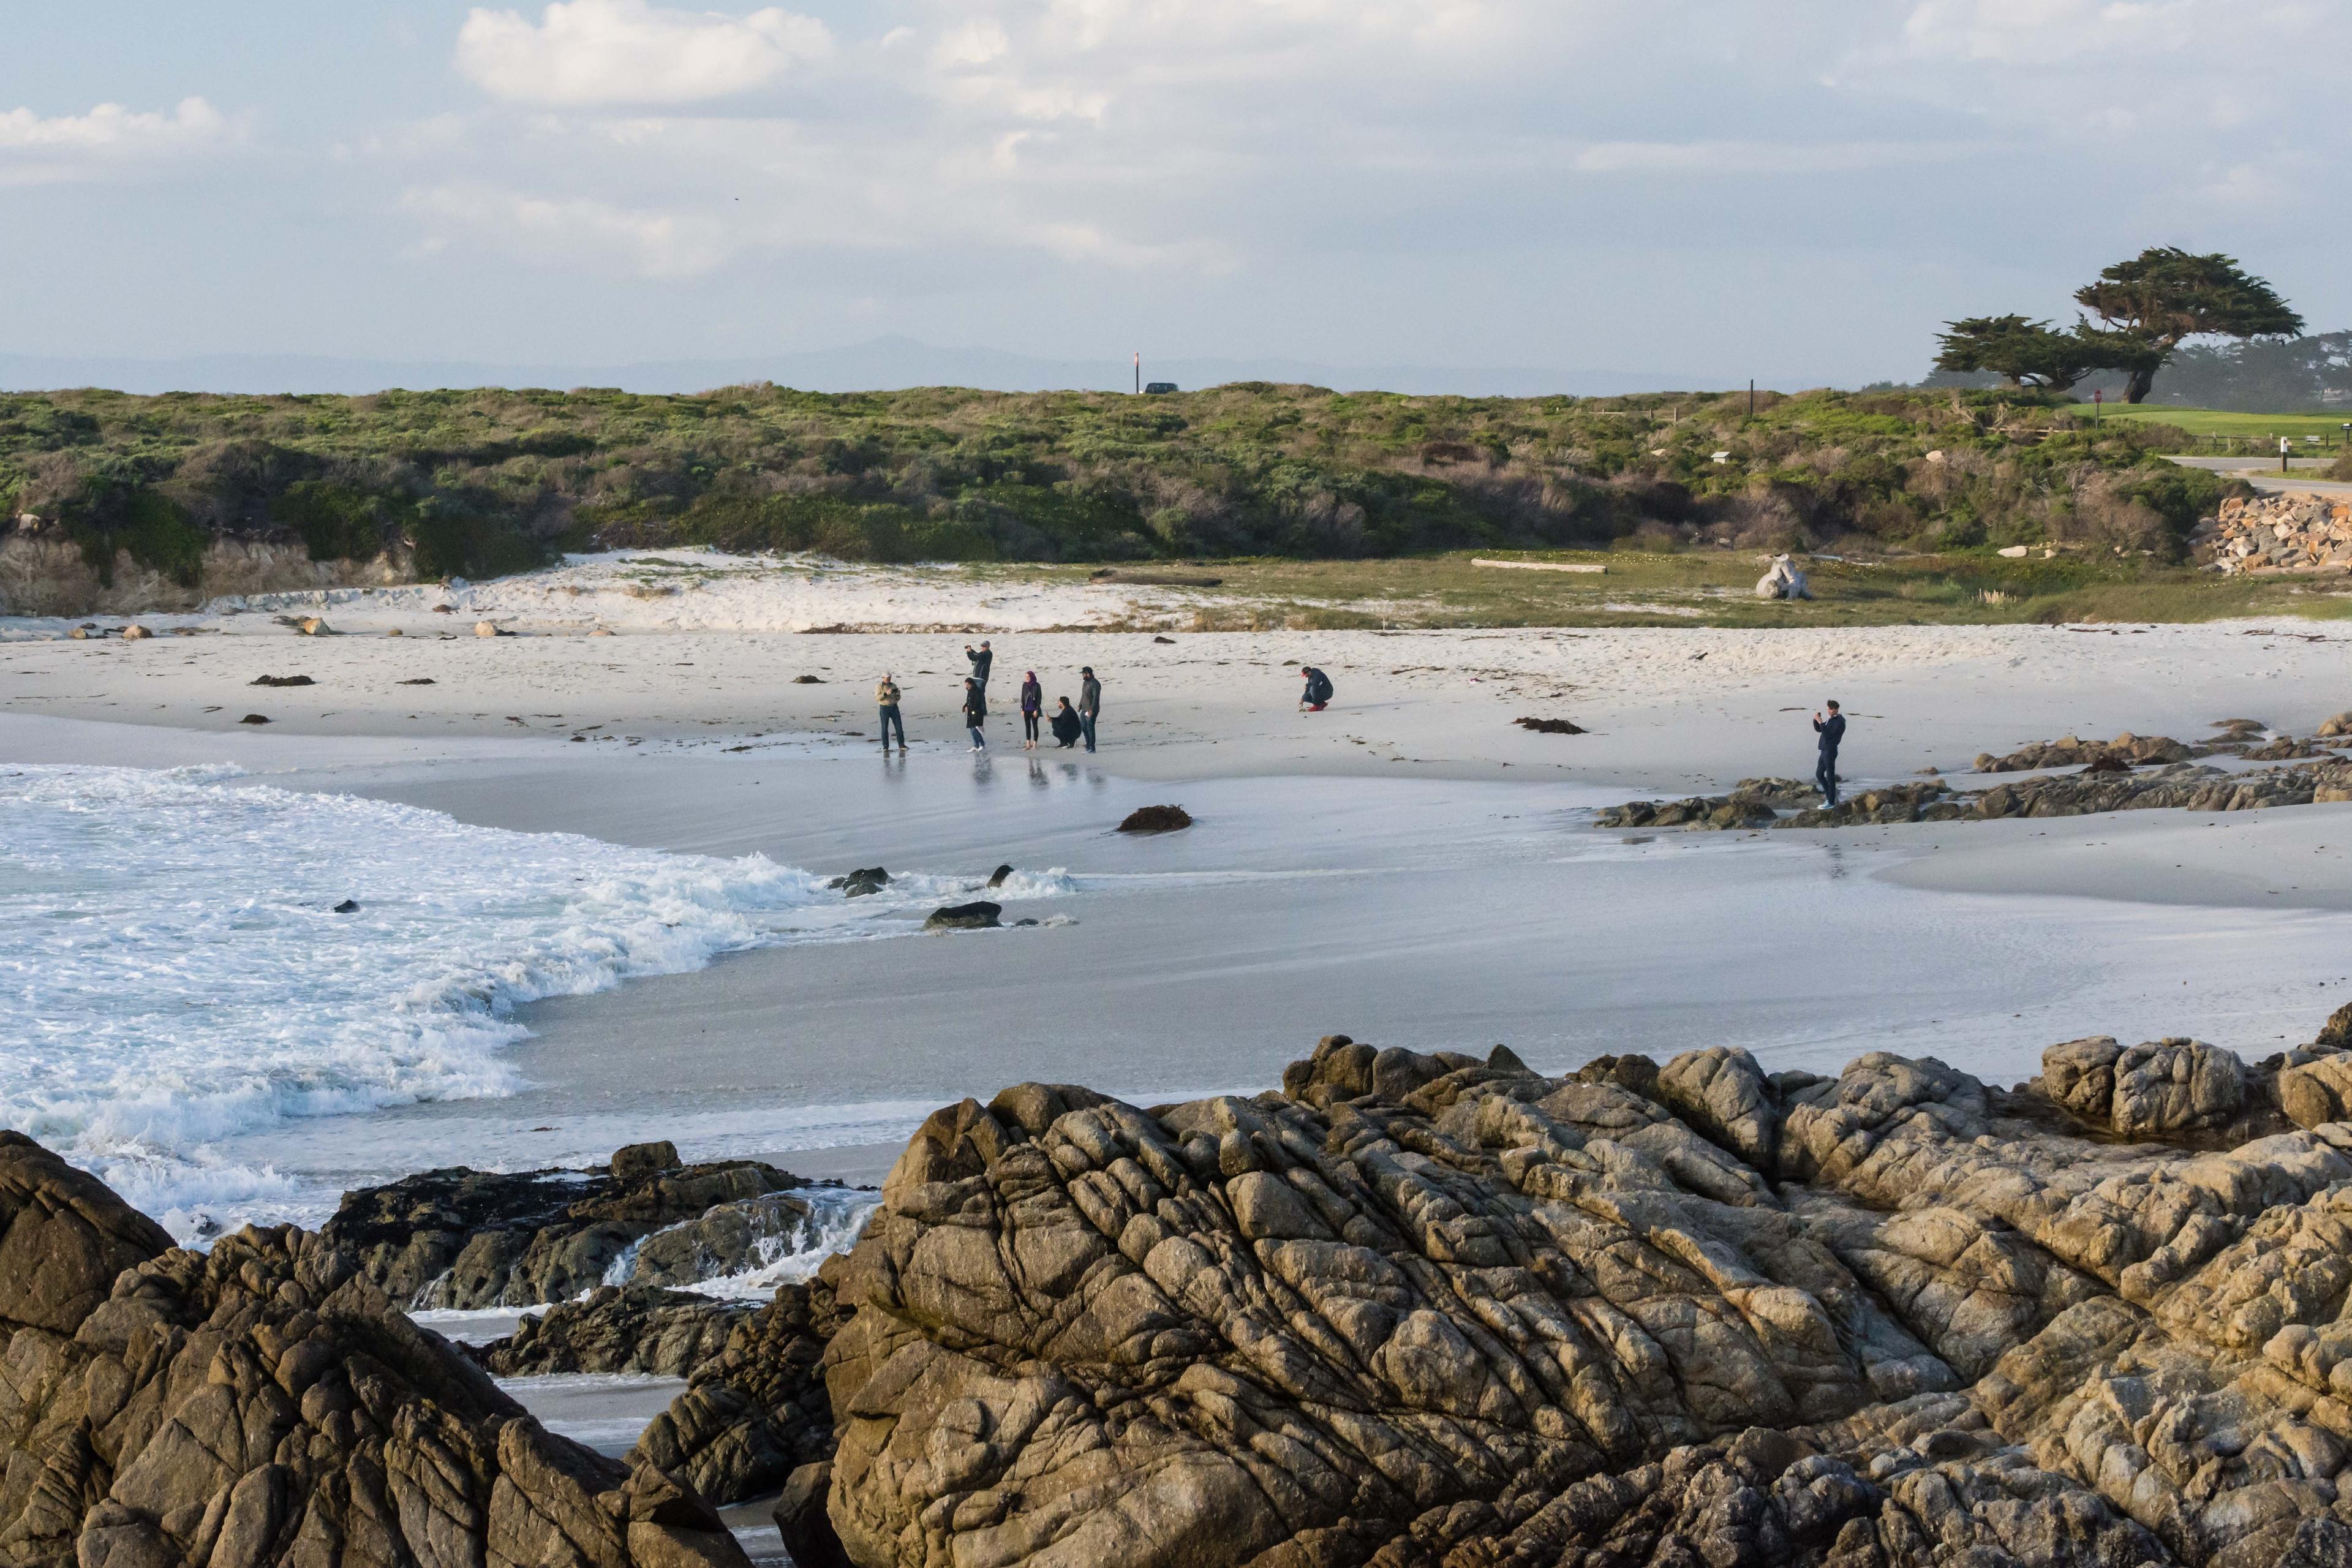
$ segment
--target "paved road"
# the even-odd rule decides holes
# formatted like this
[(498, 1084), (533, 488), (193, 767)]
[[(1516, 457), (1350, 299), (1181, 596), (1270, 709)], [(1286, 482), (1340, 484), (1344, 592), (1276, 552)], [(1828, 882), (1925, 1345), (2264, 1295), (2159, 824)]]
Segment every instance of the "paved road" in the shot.
[(2168, 460), (2186, 466), (2237, 475), (2259, 489), (2271, 492), (2352, 495), (2352, 482), (2318, 479), (2317, 474), (2332, 465), (2335, 459), (2293, 458), (2293, 472), (2281, 476), (2275, 458), (2173, 456)]

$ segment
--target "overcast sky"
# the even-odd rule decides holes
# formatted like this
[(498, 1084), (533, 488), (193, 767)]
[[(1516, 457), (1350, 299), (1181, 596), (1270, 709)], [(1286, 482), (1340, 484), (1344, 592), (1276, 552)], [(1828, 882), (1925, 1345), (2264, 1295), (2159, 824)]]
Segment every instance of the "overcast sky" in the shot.
[(0, 38), (0, 353), (161, 357), (227, 352), (595, 364), (826, 347), (887, 334), (1065, 358), (1269, 354), (1326, 363), (1630, 369), (1793, 386), (1919, 374), (1940, 320), (2009, 308), (2071, 319), (2068, 292), (2104, 264), (2155, 243), (2229, 251), (2279, 285), (2318, 330), (2352, 325), (2343, 76), (2352, 0), (878, 0), (703, 10), (618, 0), (514, 6), (356, 0), (80, 1), (9, 5)]

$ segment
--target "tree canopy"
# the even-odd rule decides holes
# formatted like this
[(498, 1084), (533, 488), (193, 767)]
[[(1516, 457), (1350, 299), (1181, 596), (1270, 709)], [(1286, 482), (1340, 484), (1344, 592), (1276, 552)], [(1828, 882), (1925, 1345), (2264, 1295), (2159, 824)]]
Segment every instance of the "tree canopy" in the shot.
[(2095, 370), (2114, 370), (2134, 374), (2144, 366), (2152, 374), (2161, 361), (2144, 342), (2126, 332), (2097, 330), (2080, 319), (2072, 331), (2054, 331), (2050, 324), (2013, 314), (1964, 319), (1947, 323), (1935, 365), (1940, 371), (1962, 373), (1988, 372), (2004, 376), (2012, 385), (2064, 391)]
[(2245, 272), (2231, 256), (2193, 254), (2176, 247), (2151, 247), (2131, 259), (2109, 266), (2074, 297), (2099, 321), (2080, 317), (2070, 331), (2017, 314), (1964, 318), (1946, 323), (1935, 368), (1947, 373), (1996, 373), (2016, 386), (2065, 391), (2095, 371), (2117, 371), (2126, 377), (2125, 400), (2136, 404), (2147, 399), (2155, 378), (2187, 338), (2221, 335), (2244, 341), (2275, 337), (2291, 338), (2303, 331), (2304, 321), (2268, 282)]
[(2011, 315), (1967, 318), (1947, 323), (1948, 331), (1939, 336), (1940, 351), (1935, 363), (1937, 370), (1963, 373), (1987, 372), (2000, 374), (2013, 385), (2064, 390), (2075, 384), (2093, 366), (2085, 363), (2081, 344), (2072, 334), (2053, 331), (2048, 322)]
[(2185, 338), (2211, 335), (2239, 338), (2292, 337), (2304, 331), (2304, 321), (2268, 282), (2245, 272), (2234, 258), (2221, 254), (2196, 255), (2174, 247), (2147, 248), (2137, 258), (2110, 266), (2075, 294), (2076, 301), (2109, 325), (2112, 336), (2135, 340), (2141, 349), (2141, 363), (2115, 366), (2127, 372), (2126, 402), (2145, 400), (2156, 374)]

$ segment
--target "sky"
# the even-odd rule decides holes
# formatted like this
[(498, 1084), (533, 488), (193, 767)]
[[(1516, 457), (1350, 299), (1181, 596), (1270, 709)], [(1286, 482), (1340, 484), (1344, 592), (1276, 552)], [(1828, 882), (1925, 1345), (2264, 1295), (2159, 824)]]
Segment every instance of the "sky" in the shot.
[(2012, 310), (2071, 321), (2073, 288), (2148, 244), (2227, 251), (2277, 285), (2319, 331), (2352, 325), (2341, 71), (2352, 0), (887, 0), (706, 9), (615, 0), (520, 5), (16, 0), (0, 26), (0, 353), (147, 358), (239, 353), (600, 365), (829, 348), (887, 336), (1075, 360), (1155, 356), (1621, 371), (1795, 388), (1920, 375), (1945, 319)]

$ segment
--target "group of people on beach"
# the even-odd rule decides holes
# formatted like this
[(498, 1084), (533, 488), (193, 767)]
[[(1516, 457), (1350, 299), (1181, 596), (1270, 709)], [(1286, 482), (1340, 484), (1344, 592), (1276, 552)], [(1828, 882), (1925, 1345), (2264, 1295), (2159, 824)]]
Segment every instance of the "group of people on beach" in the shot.
[[(1097, 750), (1097, 723), (1101, 710), (1102, 685), (1090, 665), (1080, 668), (1079, 694), (1075, 708), (1069, 696), (1062, 696), (1050, 720), (1045, 716), (1043, 689), (1034, 669), (1026, 672), (1017, 698), (1024, 726), (1024, 750), (1038, 748), (1042, 721), (1061, 749), (1072, 749), (1081, 742), (1088, 753)], [(964, 651), (971, 672), (964, 680), (962, 716), (974, 752), (986, 752), (985, 726), (988, 716), (988, 687), (994, 656), (990, 642), (983, 638), (976, 648), (967, 646)], [(908, 749), (900, 704), (902, 693), (893, 676), (886, 672), (876, 689), (883, 751), (889, 751), (894, 731), (900, 752)]]
[[(1041, 720), (1060, 749), (1073, 749), (1082, 741), (1087, 753), (1097, 751), (1097, 725), (1101, 712), (1102, 687), (1091, 666), (1082, 666), (1077, 702), (1063, 695), (1049, 720), (1043, 714), (1043, 689), (1034, 670), (1026, 671), (1017, 697), (1026, 751), (1039, 748)], [(965, 679), (962, 715), (973, 752), (986, 752), (987, 691), (994, 655), (989, 639), (982, 638), (976, 648), (968, 645), (964, 650), (971, 673)], [(1837, 701), (1832, 700), (1812, 717), (1819, 740), (1815, 781), (1829, 806), (1839, 805), (1838, 752), (1847, 724)], [(901, 708), (902, 693), (892, 674), (886, 672), (877, 687), (882, 748), (887, 754), (896, 733), (898, 751), (908, 750)], [(1334, 696), (1333, 683), (1320, 668), (1303, 667), (1302, 710), (1323, 711)]]
[[(1025, 671), (1018, 698), (1025, 750), (1038, 749), (1042, 722), (1060, 749), (1074, 749), (1081, 741), (1087, 752), (1097, 751), (1097, 725), (1101, 712), (1102, 685), (1090, 665), (1080, 668), (1079, 695), (1075, 705), (1067, 695), (1062, 696), (1050, 718), (1045, 716), (1043, 689), (1034, 670)], [(990, 640), (983, 638), (976, 647), (967, 645), (964, 652), (971, 672), (964, 680), (962, 716), (974, 753), (987, 752), (985, 727), (989, 712), (987, 697), (993, 656)], [(894, 733), (899, 752), (908, 749), (901, 707), (902, 692), (892, 673), (885, 672), (876, 689), (882, 750), (891, 751)], [(1322, 712), (1334, 697), (1334, 686), (1327, 673), (1314, 667), (1301, 667), (1304, 684), (1299, 706), (1306, 711)]]

